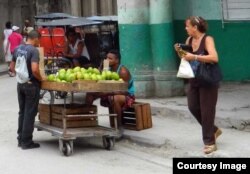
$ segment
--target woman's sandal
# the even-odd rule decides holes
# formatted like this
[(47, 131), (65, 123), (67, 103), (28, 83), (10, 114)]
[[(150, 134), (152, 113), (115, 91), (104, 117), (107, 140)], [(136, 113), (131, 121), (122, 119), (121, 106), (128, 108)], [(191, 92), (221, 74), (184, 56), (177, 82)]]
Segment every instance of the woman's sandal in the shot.
[(205, 154), (209, 154), (217, 150), (217, 148), (216, 144), (212, 144), (214, 145), (205, 145), (203, 151)]
[(221, 129), (218, 128), (215, 133), (214, 135), (215, 137), (215, 141), (222, 133)]

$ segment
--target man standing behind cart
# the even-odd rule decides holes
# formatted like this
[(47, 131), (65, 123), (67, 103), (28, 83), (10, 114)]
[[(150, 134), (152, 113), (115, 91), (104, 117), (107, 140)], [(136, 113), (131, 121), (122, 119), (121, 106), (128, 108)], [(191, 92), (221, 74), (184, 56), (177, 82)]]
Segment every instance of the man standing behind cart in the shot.
[(28, 34), (26, 43), (17, 47), (14, 52), (13, 57), (11, 64), (11, 68), (12, 72), (16, 72), (17, 82), (17, 89), (19, 108), (18, 128), (17, 132), (18, 134), (17, 140), (18, 138), (18, 147), (21, 147), (23, 149), (28, 149), (37, 148), (41, 146), (37, 143), (33, 142), (33, 135), (35, 116), (37, 115), (39, 99), (40, 95), (40, 82), (42, 79), (39, 69), (39, 53), (37, 48), (34, 47), (39, 46), (39, 39), (40, 35), (37, 31), (33, 30)]
[[(106, 58), (109, 62), (110, 70), (119, 74), (120, 78), (122, 78), (124, 82), (128, 82), (128, 91), (124, 93), (111, 93), (113, 94), (107, 93), (87, 93), (86, 98), (86, 104), (91, 105), (92, 105), (93, 101), (98, 98), (101, 98), (101, 105), (109, 108), (110, 113), (116, 113), (117, 115), (118, 127), (122, 132), (122, 110), (128, 107), (131, 107), (135, 100), (135, 95), (134, 97), (135, 90), (133, 81), (133, 77), (129, 71), (124, 65), (120, 64), (120, 60), (121, 58), (120, 53), (116, 50), (112, 50), (110, 51), (109, 51), (106, 57)], [(111, 122), (111, 126), (113, 126), (112, 121)]]

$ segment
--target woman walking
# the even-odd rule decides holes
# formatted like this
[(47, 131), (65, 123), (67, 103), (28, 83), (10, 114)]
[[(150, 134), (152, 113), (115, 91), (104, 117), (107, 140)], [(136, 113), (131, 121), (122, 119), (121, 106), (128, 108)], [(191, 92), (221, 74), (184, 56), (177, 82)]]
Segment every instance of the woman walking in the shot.
[(9, 37), (12, 33), (13, 32), (12, 28), (12, 24), (9, 20), (7, 23), (6, 21), (5, 27), (6, 27), (3, 32), (3, 47), (5, 60), (8, 64), (9, 74), (11, 73), (9, 67), (12, 57), (10, 50), (10, 47), (7, 47), (8, 39)]
[[(202, 136), (204, 144), (203, 152), (206, 154), (212, 153), (212, 152), (217, 150), (216, 142), (216, 138), (221, 135), (222, 131), (214, 125), (215, 116), (218, 93), (219, 84), (209, 85), (205, 85), (200, 81), (196, 78), (192, 78), (194, 79), (190, 79), (187, 97), (188, 99), (188, 108), (192, 114), (200, 124), (202, 128)], [(196, 16), (192, 16), (187, 18), (185, 22), (186, 27), (185, 28), (189, 36), (186, 41), (186, 44), (191, 46), (193, 50), (191, 53), (187, 53), (181, 57), (190, 62), (190, 63), (195, 75), (198, 67), (200, 63), (218, 63), (218, 55), (216, 50), (214, 41), (212, 37), (207, 35), (206, 33), (208, 25), (206, 21), (202, 17)], [(175, 44), (176, 52), (179, 48), (178, 44)]]

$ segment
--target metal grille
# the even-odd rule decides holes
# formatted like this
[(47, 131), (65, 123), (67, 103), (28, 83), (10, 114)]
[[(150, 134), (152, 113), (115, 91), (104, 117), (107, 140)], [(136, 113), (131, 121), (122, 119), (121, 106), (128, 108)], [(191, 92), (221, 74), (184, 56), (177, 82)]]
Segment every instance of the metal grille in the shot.
[(249, 21), (250, 19), (250, 0), (221, 0), (222, 2), (222, 7), (223, 19), (226, 21)]

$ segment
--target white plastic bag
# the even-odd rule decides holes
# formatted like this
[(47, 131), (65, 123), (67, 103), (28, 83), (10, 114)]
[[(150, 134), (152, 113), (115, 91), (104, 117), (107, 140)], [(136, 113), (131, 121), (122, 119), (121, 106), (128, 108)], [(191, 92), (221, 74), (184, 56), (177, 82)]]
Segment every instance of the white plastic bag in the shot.
[(178, 78), (185, 78), (189, 79), (190, 78), (194, 78), (194, 73), (189, 62), (183, 58), (182, 58), (180, 63), (179, 68), (177, 75)]

